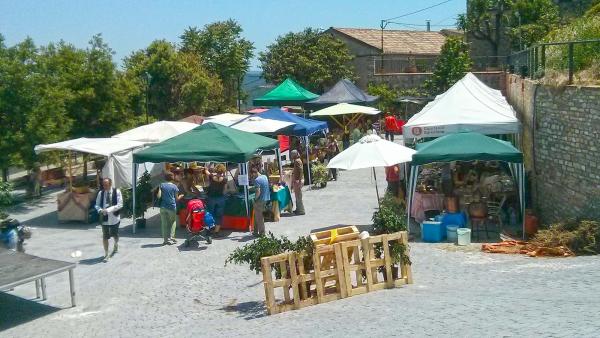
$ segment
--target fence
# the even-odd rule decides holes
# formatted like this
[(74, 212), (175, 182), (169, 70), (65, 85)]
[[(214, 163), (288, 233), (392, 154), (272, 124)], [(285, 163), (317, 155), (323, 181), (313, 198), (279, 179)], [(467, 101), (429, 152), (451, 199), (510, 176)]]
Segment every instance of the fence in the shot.
[(378, 290), (397, 287), (412, 283), (412, 275), (410, 263), (406, 261), (394, 262), (391, 252), (399, 247), (392, 244), (399, 244), (407, 248), (408, 242), (408, 234), (404, 231), (395, 233), (375, 236), (369, 238), (346, 241), (329, 245), (317, 245), (311, 257), (304, 253), (286, 253), (262, 258), (261, 263), (267, 310), (269, 314), (274, 314)]
[[(383, 56), (385, 57), (374, 56), (372, 60), (373, 74), (377, 75), (396, 74), (423, 73), (433, 73), (435, 65), (438, 57), (411, 56)], [(505, 70), (506, 66), (506, 56), (475, 56), (471, 57), (473, 62), (471, 69), (473, 72), (496, 70)]]
[(574, 74), (590, 66), (595, 62), (600, 62), (600, 39), (587, 40), (560, 42), (542, 43), (512, 54), (508, 56), (506, 62), (508, 70), (512, 73), (517, 73), (525, 77), (534, 78), (541, 78), (547, 74), (549, 70), (560, 72), (566, 72), (568, 77), (568, 84), (572, 84), (574, 79)]

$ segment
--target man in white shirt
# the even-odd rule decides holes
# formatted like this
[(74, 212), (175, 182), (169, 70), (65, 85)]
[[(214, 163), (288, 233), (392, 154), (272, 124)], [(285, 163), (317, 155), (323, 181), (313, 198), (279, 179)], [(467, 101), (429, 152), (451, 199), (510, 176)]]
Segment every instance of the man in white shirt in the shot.
[[(107, 262), (110, 257), (115, 255), (118, 251), (118, 243), (119, 237), (118, 233), (120, 222), (120, 211), (123, 206), (123, 201), (120, 189), (112, 188), (112, 182), (110, 178), (105, 178), (102, 182), (103, 189), (97, 195), (95, 208), (99, 214), (103, 235), (103, 245), (105, 253), (103, 261)], [(114, 247), (111, 255), (108, 254), (109, 240), (110, 236), (114, 238)]]

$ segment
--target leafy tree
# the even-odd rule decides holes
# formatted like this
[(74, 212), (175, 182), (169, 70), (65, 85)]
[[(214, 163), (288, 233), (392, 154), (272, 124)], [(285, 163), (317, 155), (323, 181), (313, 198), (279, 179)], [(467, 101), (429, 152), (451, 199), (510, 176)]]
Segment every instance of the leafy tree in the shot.
[(379, 96), (379, 99), (376, 105), (377, 109), (383, 112), (389, 112), (394, 110), (396, 101), (398, 97), (398, 91), (391, 87), (385, 83), (376, 84), (372, 83), (368, 83), (367, 92), (371, 95)]
[(503, 27), (505, 27), (508, 20), (508, 14), (511, 4), (511, 0), (469, 0), (467, 3), (467, 10), (466, 14), (460, 14), (457, 21), (457, 27), (471, 34), (475, 39), (487, 41), (493, 49), (493, 55), (498, 57), (501, 41), (504, 37), (503, 32)]
[(354, 78), (354, 73), (350, 63), (352, 56), (344, 43), (339, 39), (328, 34), (323, 33), (317, 29), (307, 28), (301, 32), (295, 33), (291, 32), (277, 38), (275, 42), (267, 47), (267, 51), (260, 53), (259, 59), (262, 66), (264, 78), (270, 82), (277, 83), (291, 77), (312, 91), (322, 92), (327, 88), (333, 86), (340, 78)]
[(516, 0), (511, 7), (511, 14), (509, 18), (509, 27), (510, 25), (509, 35), (511, 39), (513, 48), (518, 50), (531, 45), (539, 41), (552, 30), (559, 25), (560, 21), (559, 10), (558, 6), (551, 0)]
[(235, 106), (237, 91), (242, 79), (248, 70), (254, 47), (253, 43), (241, 37), (243, 31), (241, 27), (235, 20), (230, 19), (213, 23), (207, 25), (202, 29), (195, 27), (188, 27), (180, 37), (182, 41), (181, 46), (181, 51), (185, 53), (190, 53), (197, 56), (208, 72), (218, 75), (222, 82), (225, 90), (226, 103), (231, 106)]
[(538, 41), (560, 23), (559, 9), (553, 0), (469, 0), (467, 4), (467, 13), (459, 15), (457, 24), (458, 28), (465, 30), (477, 39), (486, 41), (492, 46), (495, 56), (499, 55), (499, 49), (503, 40), (509, 38), (514, 49), (528, 46)]
[(434, 67), (432, 77), (426, 81), (424, 87), (432, 95), (440, 94), (450, 88), (454, 83), (462, 78), (466, 72), (471, 69), (472, 61), (469, 55), (468, 46), (463, 40), (451, 37), (450, 36), (442, 47), (440, 55)]
[[(192, 114), (200, 114), (218, 111), (224, 108), (223, 85), (217, 76), (209, 74), (205, 69), (198, 58), (192, 54), (178, 51), (173, 44), (164, 40), (155, 40), (144, 50), (138, 50), (125, 59), (125, 73), (130, 82), (138, 85), (138, 90), (131, 96), (131, 106), (137, 106), (136, 110), (141, 111), (140, 105), (144, 105), (146, 85), (148, 86), (149, 109), (152, 116), (157, 119), (177, 119)], [(147, 85), (145, 80), (150, 75), (150, 81)]]

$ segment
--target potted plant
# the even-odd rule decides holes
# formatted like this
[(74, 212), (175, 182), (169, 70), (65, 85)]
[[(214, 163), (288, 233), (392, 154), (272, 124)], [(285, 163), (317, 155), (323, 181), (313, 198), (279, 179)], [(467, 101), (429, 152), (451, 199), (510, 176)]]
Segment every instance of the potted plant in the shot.
[[(152, 193), (151, 176), (146, 170), (139, 179), (136, 188), (136, 198), (135, 217), (136, 226), (140, 228), (144, 228), (146, 224), (145, 213), (152, 202)], [(122, 191), (123, 197), (123, 216), (128, 217), (134, 215), (133, 206), (132, 189), (125, 189)]]
[(329, 176), (329, 172), (327, 168), (324, 164), (316, 163), (311, 166), (311, 175), (313, 186), (317, 188), (323, 188), (327, 186), (327, 184)]
[[(386, 194), (382, 200), (380, 208), (373, 213), (372, 222), (373, 220), (373, 232), (375, 235), (388, 234), (407, 230), (407, 218), (404, 203), (398, 203), (394, 197), (390, 194)], [(399, 274), (400, 262), (403, 261), (411, 264), (409, 257), (407, 253), (408, 248), (402, 243), (395, 241), (389, 243), (389, 249), (390, 255), (394, 264), (394, 269), (392, 269), (392, 278), (397, 278)], [(376, 257), (381, 258), (383, 254), (383, 247), (379, 245), (374, 247)], [(385, 275), (385, 270), (380, 268), (380, 271)]]

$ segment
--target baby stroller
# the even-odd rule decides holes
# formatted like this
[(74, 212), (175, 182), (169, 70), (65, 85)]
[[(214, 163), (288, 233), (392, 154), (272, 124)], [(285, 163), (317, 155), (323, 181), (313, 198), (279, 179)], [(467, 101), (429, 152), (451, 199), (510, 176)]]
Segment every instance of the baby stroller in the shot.
[(186, 225), (189, 234), (189, 238), (185, 240), (184, 245), (188, 247), (191, 241), (206, 240), (207, 244), (211, 244), (212, 242), (211, 235), (215, 225), (214, 219), (210, 213), (205, 209), (204, 204), (201, 199), (191, 199), (187, 205), (187, 211), (188, 213)]

